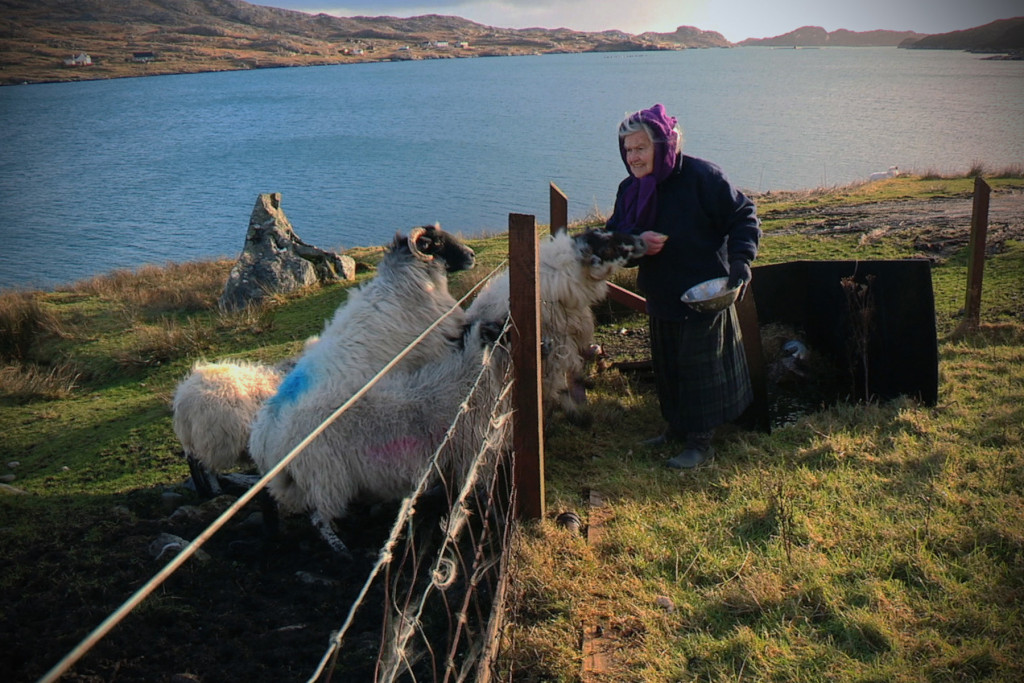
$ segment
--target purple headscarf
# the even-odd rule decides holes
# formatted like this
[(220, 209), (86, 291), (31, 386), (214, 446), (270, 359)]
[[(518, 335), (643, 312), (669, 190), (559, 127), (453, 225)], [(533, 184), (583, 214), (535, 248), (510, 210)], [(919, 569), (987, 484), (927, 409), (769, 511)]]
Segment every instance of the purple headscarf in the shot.
[[(641, 122), (645, 124), (651, 136), (654, 147), (654, 161), (652, 173), (629, 184), (624, 190), (620, 199), (622, 226), (630, 230), (648, 230), (653, 229), (656, 217), (657, 185), (668, 177), (675, 168), (678, 144), (674, 129), (677, 122), (676, 118), (668, 115), (661, 103), (640, 111), (629, 116), (625, 123)], [(619, 137), (619, 150), (624, 164), (630, 173), (623, 137)]]

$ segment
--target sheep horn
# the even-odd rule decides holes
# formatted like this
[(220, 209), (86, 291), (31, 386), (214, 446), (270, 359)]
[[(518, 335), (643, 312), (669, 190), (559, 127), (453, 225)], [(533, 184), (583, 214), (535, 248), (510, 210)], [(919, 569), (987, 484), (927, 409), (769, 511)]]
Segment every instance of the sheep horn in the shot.
[(411, 228), (407, 240), (409, 249), (413, 256), (421, 260), (428, 261), (433, 260), (433, 256), (422, 252), (417, 245), (418, 240), (426, 233), (426, 226)]

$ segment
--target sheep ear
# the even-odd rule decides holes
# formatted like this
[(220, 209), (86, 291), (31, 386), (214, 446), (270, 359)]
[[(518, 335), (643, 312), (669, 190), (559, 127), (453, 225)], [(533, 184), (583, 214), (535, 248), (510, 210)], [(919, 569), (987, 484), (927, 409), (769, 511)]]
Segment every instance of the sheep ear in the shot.
[(429, 261), (433, 259), (433, 256), (422, 252), (419, 247), (418, 242), (426, 233), (426, 227), (414, 227), (410, 231), (407, 239), (408, 247), (413, 256), (424, 261)]

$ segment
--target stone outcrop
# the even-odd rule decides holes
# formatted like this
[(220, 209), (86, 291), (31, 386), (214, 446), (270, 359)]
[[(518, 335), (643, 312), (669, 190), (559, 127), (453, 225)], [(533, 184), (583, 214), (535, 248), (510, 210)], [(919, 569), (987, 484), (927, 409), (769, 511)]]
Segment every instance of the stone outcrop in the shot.
[(324, 250), (305, 243), (298, 236), (282, 210), (280, 193), (266, 193), (259, 196), (251, 216), (243, 250), (237, 262), (231, 271), (219, 301), (220, 307), (225, 310), (237, 310), (261, 301), (270, 295), (290, 292), (316, 284), (355, 279), (355, 262), (351, 257)]

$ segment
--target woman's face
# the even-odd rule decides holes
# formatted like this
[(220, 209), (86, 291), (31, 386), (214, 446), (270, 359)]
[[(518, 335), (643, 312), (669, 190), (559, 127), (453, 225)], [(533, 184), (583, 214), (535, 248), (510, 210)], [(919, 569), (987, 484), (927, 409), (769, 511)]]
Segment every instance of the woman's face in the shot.
[(632, 175), (636, 178), (641, 178), (652, 173), (654, 169), (654, 146), (645, 130), (641, 130), (623, 137), (623, 142), (626, 155), (626, 162)]

